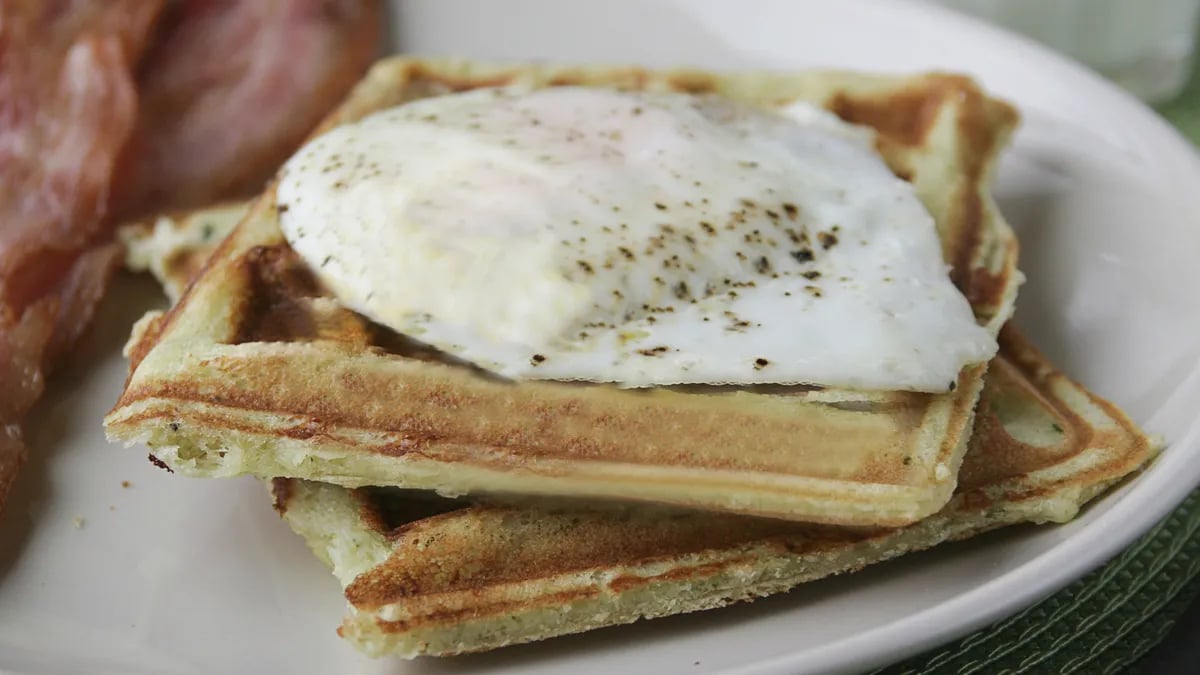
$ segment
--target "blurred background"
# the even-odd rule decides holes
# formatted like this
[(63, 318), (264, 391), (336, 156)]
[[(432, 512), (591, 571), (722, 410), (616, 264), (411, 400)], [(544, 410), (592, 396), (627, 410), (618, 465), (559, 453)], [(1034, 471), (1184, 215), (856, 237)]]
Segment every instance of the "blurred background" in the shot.
[[(1023, 34), (1069, 56), (1095, 70), (1153, 106), (1193, 142), (1200, 145), (1200, 70), (1197, 66), (1196, 36), (1200, 14), (1200, 0), (924, 0), (970, 14)], [(1198, 673), (1196, 640), (1200, 635), (1200, 597), (1194, 597), (1163, 641), (1137, 666), (1138, 673)]]
[(1071, 57), (1098, 72), (1151, 105), (1193, 142), (1200, 142), (1200, 68), (1197, 64), (1196, 36), (1200, 21), (1200, 0), (922, 0), (975, 16), (1022, 34)]
[(1091, 67), (1149, 103), (1163, 104), (1177, 98), (1185, 89), (1193, 69), (1197, 20), (1200, 10), (1200, 0), (926, 0), (968, 13), (1024, 34)]

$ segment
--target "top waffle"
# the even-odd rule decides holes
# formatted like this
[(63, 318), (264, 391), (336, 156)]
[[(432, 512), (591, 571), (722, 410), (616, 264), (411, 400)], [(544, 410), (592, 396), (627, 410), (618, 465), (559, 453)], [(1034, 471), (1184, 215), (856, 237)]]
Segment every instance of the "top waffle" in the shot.
[[(603, 385), (503, 381), (429, 350), (338, 305), (280, 234), (273, 189), (258, 201), (175, 308), (154, 322), (131, 347), (132, 372), (124, 394), (105, 422), (111, 438), (149, 443), (158, 459), (181, 473), (206, 476), (253, 475), (299, 477), (350, 486), (385, 485), (436, 489), (443, 492), (495, 491), (631, 499), (827, 523), (901, 525), (940, 509), (953, 490), (985, 367), (966, 367), (950, 394), (848, 391), (807, 387), (673, 387), (634, 392)], [(969, 80), (944, 74), (892, 79), (840, 73), (710, 75), (692, 72), (495, 66), (396, 59), (379, 64), (324, 126), (325, 130), (408, 100), (476, 87), (519, 82), (536, 86), (575, 85), (715, 93), (769, 107), (807, 99), (879, 132), (878, 149), (894, 172), (911, 181), (936, 221), (952, 276), (983, 324), (995, 331), (1011, 313), (1017, 283), (1015, 240), (986, 192), (990, 168), (1017, 118), (1011, 107), (985, 97)]]

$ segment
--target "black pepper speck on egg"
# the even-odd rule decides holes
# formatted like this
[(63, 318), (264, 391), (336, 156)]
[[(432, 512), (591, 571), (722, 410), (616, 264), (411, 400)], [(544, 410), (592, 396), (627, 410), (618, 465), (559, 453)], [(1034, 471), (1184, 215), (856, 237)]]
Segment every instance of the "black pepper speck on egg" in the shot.
[(803, 249), (798, 249), (791, 252), (791, 256), (800, 264), (811, 262), (814, 260), (814, 255), (810, 249), (805, 248)]
[(663, 344), (649, 349), (641, 349), (637, 350), (637, 353), (644, 356), (657, 356), (667, 352), (671, 349)]

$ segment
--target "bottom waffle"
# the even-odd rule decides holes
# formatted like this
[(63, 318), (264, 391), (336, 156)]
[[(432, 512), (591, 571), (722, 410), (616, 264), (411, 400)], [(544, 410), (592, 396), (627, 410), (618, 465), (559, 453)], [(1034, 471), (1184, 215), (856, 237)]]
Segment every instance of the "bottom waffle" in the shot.
[[(374, 655), (448, 655), (485, 650), (649, 618), (707, 609), (785, 591), (799, 584), (1019, 522), (1061, 522), (1071, 519), (1083, 504), (1146, 463), (1158, 449), (1121, 411), (1063, 376), (1010, 327), (1001, 333), (1001, 354), (991, 363), (976, 417), (974, 432), (952, 501), (936, 515), (904, 528), (861, 530), (692, 511), (542, 502), (538, 504), (474, 503), (392, 488), (351, 489), (296, 479), (276, 479), (271, 486), (277, 510), (342, 583), (350, 610), (338, 632), (363, 652)], [(152, 270), (176, 299), (192, 271), (237, 218), (194, 216), (126, 232), (130, 267)]]
[(632, 621), (712, 608), (785, 591), (798, 584), (854, 570), (910, 552), (1020, 522), (1061, 522), (1071, 519), (1085, 502), (1145, 463), (1157, 449), (1119, 410), (1066, 379), (1011, 329), (1004, 333), (1002, 353), (991, 366), (975, 430), (953, 501), (936, 515), (903, 529), (857, 530), (688, 511), (559, 505), (470, 504), (408, 491), (383, 488), (353, 490), (295, 479), (277, 479), (272, 486), (278, 510), (342, 582), (350, 608), (339, 634), (369, 655), (448, 655), (485, 650)]

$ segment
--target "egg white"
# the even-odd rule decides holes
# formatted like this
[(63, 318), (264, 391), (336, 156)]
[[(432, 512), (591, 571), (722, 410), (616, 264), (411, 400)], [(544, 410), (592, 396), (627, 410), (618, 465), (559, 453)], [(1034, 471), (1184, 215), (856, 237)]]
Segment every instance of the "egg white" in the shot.
[(988, 360), (996, 351), (995, 339), (975, 321), (970, 306), (948, 278), (933, 220), (907, 183), (894, 176), (873, 149), (871, 133), (802, 103), (771, 112), (713, 97), (564, 87), (543, 90), (487, 89), (425, 99), (380, 112), (314, 139), (285, 165), (277, 192), (284, 236), (342, 302), (378, 322), (509, 378), (614, 382), (630, 387), (692, 383), (801, 383), (866, 389), (946, 391), (964, 365)]

